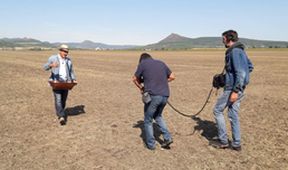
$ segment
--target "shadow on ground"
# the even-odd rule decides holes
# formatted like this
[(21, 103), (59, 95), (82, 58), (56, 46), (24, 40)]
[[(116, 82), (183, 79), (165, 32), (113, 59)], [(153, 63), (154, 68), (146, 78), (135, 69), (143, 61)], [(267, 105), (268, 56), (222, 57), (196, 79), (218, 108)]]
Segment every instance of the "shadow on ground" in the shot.
[[(143, 120), (139, 120), (138, 122), (137, 120), (137, 123), (133, 125), (133, 128), (139, 128), (141, 129), (141, 133), (140, 136), (142, 139), (144, 146), (146, 146), (145, 138), (146, 140), (145, 135), (144, 122)], [(162, 133), (160, 131), (158, 128), (158, 125), (155, 123), (153, 123), (154, 136), (156, 141), (161, 144), (164, 142), (160, 137)]]
[(194, 126), (194, 130), (192, 134), (193, 134), (197, 131), (199, 131), (203, 137), (204, 137), (209, 141), (211, 141), (217, 137), (217, 127), (215, 122), (210, 121), (206, 120), (202, 120), (201, 118), (197, 117), (193, 117), (192, 120), (196, 121), (197, 125)]
[(86, 106), (84, 105), (76, 105), (78, 106), (70, 107), (66, 108), (65, 111), (67, 116), (74, 116), (82, 114), (86, 113), (85, 112), (84, 107)]

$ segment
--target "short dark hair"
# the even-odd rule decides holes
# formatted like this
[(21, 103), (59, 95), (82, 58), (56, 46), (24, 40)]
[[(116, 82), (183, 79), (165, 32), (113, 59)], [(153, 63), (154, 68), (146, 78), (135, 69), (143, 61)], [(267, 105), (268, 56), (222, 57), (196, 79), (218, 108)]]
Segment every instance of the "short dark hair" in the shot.
[(228, 41), (237, 42), (239, 40), (238, 35), (239, 34), (235, 31), (233, 30), (229, 30), (224, 32), (223, 31), (222, 36), (226, 37), (227, 42)]
[(139, 63), (142, 63), (140, 62), (146, 59), (151, 58), (152, 58), (150, 54), (146, 53), (142, 53), (139, 60)]

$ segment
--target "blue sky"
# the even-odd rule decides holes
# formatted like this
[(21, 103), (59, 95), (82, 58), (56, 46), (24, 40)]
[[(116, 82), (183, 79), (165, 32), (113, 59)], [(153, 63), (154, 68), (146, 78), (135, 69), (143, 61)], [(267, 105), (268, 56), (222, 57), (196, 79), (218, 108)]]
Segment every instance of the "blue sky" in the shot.
[(158, 42), (167, 36), (171, 33), (176, 33), (190, 38), (213, 36), (221, 36), (222, 32), (232, 28), (238, 31), (240, 37), (265, 40), (275, 40), (288, 41), (288, 1), (282, 0), (243, 0), (239, 1), (217, 0), (6, 0), (2, 0), (0, 7), (0, 38), (28, 37), (51, 42), (80, 42), (84, 40), (91, 40), (95, 42), (100, 42), (108, 44), (121, 44), (144, 45)]

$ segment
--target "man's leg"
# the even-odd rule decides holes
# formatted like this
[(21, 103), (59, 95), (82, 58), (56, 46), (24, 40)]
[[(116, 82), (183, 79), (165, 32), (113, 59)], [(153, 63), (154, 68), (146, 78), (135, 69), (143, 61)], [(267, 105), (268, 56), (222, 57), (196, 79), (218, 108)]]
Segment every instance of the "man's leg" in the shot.
[(219, 97), (213, 111), (214, 113), (215, 119), (217, 124), (218, 132), (218, 137), (221, 143), (226, 145), (227, 143), (228, 145), (228, 139), (227, 134), (225, 121), (223, 112), (227, 105), (228, 100), (229, 102), (229, 96), (230, 98), (231, 91), (223, 91), (223, 92)]
[(233, 139), (232, 143), (232, 147), (235, 148), (240, 147), (241, 145), (241, 138), (240, 127), (240, 123), (238, 114), (240, 109), (240, 104), (243, 98), (244, 98), (244, 94), (240, 92), (238, 94), (238, 99), (233, 104), (229, 105), (228, 110), (228, 114), (231, 126), (232, 132), (232, 139)]
[(162, 116), (162, 114), (163, 110), (166, 105), (167, 101), (167, 97), (162, 97), (162, 101), (160, 105), (158, 107), (154, 116), (156, 122), (159, 128), (163, 135), (164, 141), (168, 141), (172, 142), (171, 134), (169, 132), (165, 122)]
[(54, 95), (55, 105), (56, 113), (58, 117), (59, 118), (64, 116), (63, 113), (62, 99), (62, 95), (61, 91), (57, 90), (53, 90)]
[(67, 120), (67, 114), (65, 112), (66, 103), (68, 95), (68, 90), (63, 90), (62, 93), (62, 103), (63, 113), (65, 121)]
[(159, 101), (156, 97), (152, 96), (151, 95), (151, 99), (150, 103), (146, 104), (145, 103), (144, 110), (144, 125), (146, 140), (146, 144), (149, 149), (155, 149), (155, 139), (153, 129), (153, 118), (158, 106), (160, 102)]
[(62, 91), (60, 90), (53, 90), (54, 94), (55, 104), (56, 112), (61, 125), (64, 125), (65, 123), (65, 113), (63, 108), (62, 99)]
[(62, 99), (61, 97), (62, 101), (62, 107), (64, 110), (66, 106), (66, 102), (68, 95), (68, 90), (62, 90)]

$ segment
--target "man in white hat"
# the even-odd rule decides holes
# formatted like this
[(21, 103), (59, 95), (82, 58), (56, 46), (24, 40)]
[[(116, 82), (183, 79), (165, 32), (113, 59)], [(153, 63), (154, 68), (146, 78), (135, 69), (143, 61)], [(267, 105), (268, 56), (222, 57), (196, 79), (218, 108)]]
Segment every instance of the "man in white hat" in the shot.
[[(59, 47), (59, 53), (50, 57), (49, 57), (48, 61), (45, 65), (44, 63), (44, 68), (46, 71), (51, 70), (51, 75), (49, 79), (49, 81), (60, 82), (76, 82), (76, 79), (72, 65), (72, 61), (71, 60), (68, 56), (69, 51), (69, 47), (67, 45), (63, 44)], [(66, 118), (67, 116), (64, 111), (68, 94), (68, 90), (64, 89), (58, 90), (54, 90), (53, 88), (53, 90), (55, 101), (56, 114), (57, 114), (59, 121), (60, 125), (65, 125), (66, 123)]]

